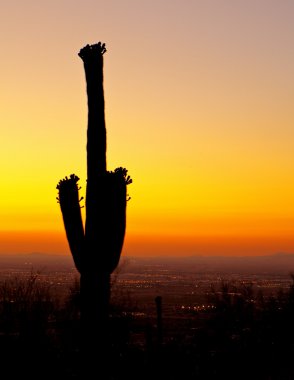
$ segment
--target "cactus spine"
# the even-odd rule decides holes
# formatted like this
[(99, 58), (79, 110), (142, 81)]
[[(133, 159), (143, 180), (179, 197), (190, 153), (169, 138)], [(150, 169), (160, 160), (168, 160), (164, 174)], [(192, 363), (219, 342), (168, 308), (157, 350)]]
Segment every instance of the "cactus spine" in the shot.
[(77, 269), (80, 273), (81, 297), (81, 316), (88, 333), (96, 340), (95, 328), (101, 332), (105, 331), (108, 315), (108, 309), (110, 293), (110, 275), (118, 264), (123, 244), (126, 224), (126, 205), (127, 199), (126, 186), (132, 182), (125, 169), (120, 167), (111, 172), (106, 169), (106, 136), (103, 81), (103, 56), (106, 51), (105, 44), (99, 43), (92, 45), (88, 45), (81, 49), (78, 55), (83, 61), (87, 87), (88, 113), (87, 142), (87, 177), (86, 200), (86, 220), (84, 229), (81, 216), (78, 192), (79, 188), (77, 183), (79, 178), (73, 174), (60, 181), (57, 186), (59, 193), (58, 200), (60, 205), (69, 246)]

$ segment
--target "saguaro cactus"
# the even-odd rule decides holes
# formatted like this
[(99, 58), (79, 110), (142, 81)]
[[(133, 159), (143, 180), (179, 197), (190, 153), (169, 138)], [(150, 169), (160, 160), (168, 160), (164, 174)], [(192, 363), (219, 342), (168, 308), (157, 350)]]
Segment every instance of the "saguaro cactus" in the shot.
[(96, 330), (102, 333), (105, 329), (107, 321), (110, 292), (110, 276), (119, 262), (125, 234), (126, 220), (126, 207), (127, 197), (126, 186), (132, 182), (125, 168), (120, 167), (112, 171), (107, 171), (106, 162), (106, 137), (103, 80), (103, 56), (106, 51), (105, 44), (99, 43), (92, 45), (88, 45), (81, 49), (78, 55), (83, 60), (87, 87), (88, 111), (87, 146), (87, 177), (86, 200), (86, 217), (84, 230), (81, 214), (78, 182), (79, 178), (73, 174), (60, 181), (57, 186), (59, 193), (58, 200), (60, 205), (69, 246), (76, 266), (81, 275), (80, 279), (81, 287), (81, 300), (82, 304), (81, 313), (85, 328), (93, 338), (97, 338)]

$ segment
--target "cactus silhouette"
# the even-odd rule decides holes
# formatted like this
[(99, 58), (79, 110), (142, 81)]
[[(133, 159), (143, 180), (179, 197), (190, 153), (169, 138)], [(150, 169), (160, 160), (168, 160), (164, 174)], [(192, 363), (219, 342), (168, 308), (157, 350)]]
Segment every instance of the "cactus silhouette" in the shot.
[(78, 182), (79, 178), (73, 174), (59, 181), (57, 187), (59, 194), (57, 198), (60, 204), (67, 238), (74, 262), (80, 274), (81, 304), (81, 317), (84, 328), (84, 332), (87, 336), (87, 344), (91, 346), (91, 338), (94, 347), (98, 335), (103, 341), (103, 335), (107, 329), (108, 310), (110, 294), (110, 275), (118, 265), (124, 240), (126, 224), (126, 205), (128, 198), (126, 188), (132, 181), (125, 168), (120, 167), (112, 171), (107, 171), (106, 162), (106, 135), (104, 103), (103, 74), (103, 56), (106, 51), (105, 44), (100, 43), (83, 47), (78, 54), (83, 61), (87, 87), (88, 113), (87, 142), (87, 167), (86, 212), (85, 229), (82, 222)]

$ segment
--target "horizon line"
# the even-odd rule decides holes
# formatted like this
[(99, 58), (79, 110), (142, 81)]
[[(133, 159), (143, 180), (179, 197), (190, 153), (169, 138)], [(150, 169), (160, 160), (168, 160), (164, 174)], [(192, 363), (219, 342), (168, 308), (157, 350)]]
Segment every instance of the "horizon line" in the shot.
[[(226, 255), (222, 254), (218, 255), (219, 254), (211, 254), (213, 255), (206, 254), (172, 255), (161, 254), (154, 255), (122, 255), (121, 260), (126, 259), (182, 259), (205, 258), (213, 258), (217, 259), (224, 258), (228, 259), (257, 258), (275, 257), (290, 256), (294, 256), (294, 252), (275, 252), (277, 253), (272, 253), (256, 255), (249, 254), (247, 255), (236, 255), (230, 254)], [(67, 253), (53, 253), (33, 251), (34, 252), (20, 252), (6, 253), (0, 252), (0, 257), (9, 256), (9, 257), (16, 256), (38, 256), (43, 257), (41, 256), (59, 257), (72, 259), (71, 255)]]

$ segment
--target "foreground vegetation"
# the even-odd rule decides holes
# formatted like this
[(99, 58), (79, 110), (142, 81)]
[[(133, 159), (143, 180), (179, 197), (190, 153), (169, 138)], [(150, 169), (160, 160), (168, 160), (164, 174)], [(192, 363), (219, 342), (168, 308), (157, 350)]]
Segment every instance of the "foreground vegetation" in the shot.
[[(294, 352), (294, 278), (293, 283), (289, 290), (265, 297), (260, 293), (255, 294), (252, 285), (223, 283), (219, 289), (214, 289), (207, 295), (209, 303), (215, 306), (208, 311), (198, 311), (168, 322), (163, 318), (163, 340), (159, 339), (155, 318), (135, 318), (135, 307), (122, 295), (113, 298), (110, 321), (109, 354), (110, 359), (108, 375), (105, 379), (204, 379), (294, 379), (293, 356)], [(82, 379), (81, 358), (80, 313), (79, 282), (73, 284), (64, 300), (60, 300), (48, 285), (41, 281), (37, 273), (33, 273), (26, 279), (15, 278), (0, 282), (0, 339), (1, 373), (12, 378), (27, 376), (31, 379)]]

